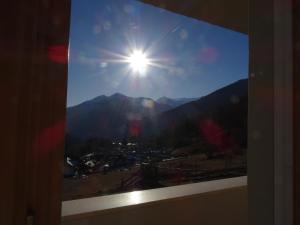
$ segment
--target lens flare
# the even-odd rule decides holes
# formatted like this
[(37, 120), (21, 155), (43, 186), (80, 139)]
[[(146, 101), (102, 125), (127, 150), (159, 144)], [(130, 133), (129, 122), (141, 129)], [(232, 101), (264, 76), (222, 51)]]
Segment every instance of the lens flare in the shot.
[(128, 57), (127, 61), (129, 64), (131, 69), (135, 72), (141, 75), (146, 73), (147, 72), (147, 68), (150, 62), (150, 61), (146, 54), (140, 50), (134, 50)]

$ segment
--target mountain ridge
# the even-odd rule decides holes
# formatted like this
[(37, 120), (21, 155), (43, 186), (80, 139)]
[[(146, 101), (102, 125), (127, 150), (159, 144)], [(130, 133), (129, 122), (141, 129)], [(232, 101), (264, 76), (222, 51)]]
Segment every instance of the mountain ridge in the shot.
[[(191, 100), (177, 106), (164, 104), (164, 101), (160, 101), (149, 98), (140, 97), (136, 98), (127, 96), (120, 93), (116, 93), (110, 96), (102, 95), (67, 109), (67, 133), (82, 138), (100, 137), (105, 138), (127, 138), (133, 135), (147, 136), (158, 134), (154, 131), (161, 131), (167, 129), (172, 125), (178, 125), (187, 120), (193, 120), (201, 116), (212, 114), (223, 108), (232, 108), (247, 97), (248, 84), (247, 79), (243, 79), (216, 90), (205, 96), (196, 99), (183, 98), (184, 100), (188, 99)], [(161, 97), (165, 100), (169, 100), (171, 98)], [(134, 135), (132, 132), (134, 129)]]

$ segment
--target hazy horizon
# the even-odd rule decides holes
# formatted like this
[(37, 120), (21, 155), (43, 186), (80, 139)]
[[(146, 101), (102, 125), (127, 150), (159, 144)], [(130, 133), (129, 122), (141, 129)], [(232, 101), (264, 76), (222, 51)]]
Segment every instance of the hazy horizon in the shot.
[(136, 96), (138, 97), (129, 96), (119, 92), (116, 92), (110, 95), (104, 95), (106, 94), (96, 96), (78, 103), (74, 105), (70, 105), (66, 107), (73, 107), (81, 104), (85, 102), (90, 101), (102, 96), (108, 97), (112, 97), (114, 95), (118, 94), (131, 98), (140, 98), (151, 99), (155, 101), (156, 101), (162, 98), (166, 98), (174, 100), (191, 99), (200, 99), (200, 98), (210, 94), (229, 85), (230, 85), (242, 80), (247, 80), (247, 78), (243, 79), (241, 79), (234, 82), (226, 85), (210, 92), (205, 94), (201, 96), (189, 97), (175, 97), (177, 98), (166, 96), (162, 96), (157, 98), (153, 98), (145, 96)]
[(87, 101), (89, 101), (97, 98), (103, 96), (108, 97), (112, 97), (114, 95), (118, 94), (123, 95), (130, 98), (146, 98), (151, 99), (155, 101), (159, 100), (161, 98), (166, 98), (174, 100), (187, 99), (195, 99), (200, 98), (203, 96), (191, 97), (181, 97), (175, 98), (167, 96), (162, 96), (157, 98), (153, 98), (145, 96), (136, 96), (138, 97), (129, 96), (119, 92), (115, 92), (117, 93), (114, 93), (110, 95), (104, 95), (106, 94), (96, 96), (91, 98), (75, 104), (76, 105), (70, 105), (67, 107), (71, 107), (79, 105)]

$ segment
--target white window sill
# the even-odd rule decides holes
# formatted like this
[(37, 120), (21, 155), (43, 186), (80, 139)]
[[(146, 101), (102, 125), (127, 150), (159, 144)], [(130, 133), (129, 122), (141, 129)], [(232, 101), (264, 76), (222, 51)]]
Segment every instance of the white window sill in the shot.
[(129, 192), (127, 193), (96, 197), (75, 200), (67, 201), (62, 202), (62, 217), (69, 217), (82, 215), (87, 214), (93, 214), (105, 210), (131, 206), (141, 204), (184, 197), (198, 194), (216, 191), (233, 188), (245, 186), (247, 185), (247, 176), (242, 176), (244, 177), (240, 177), (225, 179), (217, 180), (177, 186), (162, 188), (140, 191)]

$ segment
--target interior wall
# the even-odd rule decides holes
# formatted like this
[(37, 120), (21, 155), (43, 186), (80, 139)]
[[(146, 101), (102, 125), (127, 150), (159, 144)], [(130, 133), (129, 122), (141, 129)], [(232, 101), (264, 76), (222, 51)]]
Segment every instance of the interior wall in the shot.
[(250, 51), (249, 91), (248, 128), (248, 164), (249, 218), (249, 224), (262, 225), (274, 225), (274, 69), (274, 65), (273, 10), (274, 5), (273, 0), (251, 0), (249, 5), (250, 9), (250, 22), (249, 29)]

